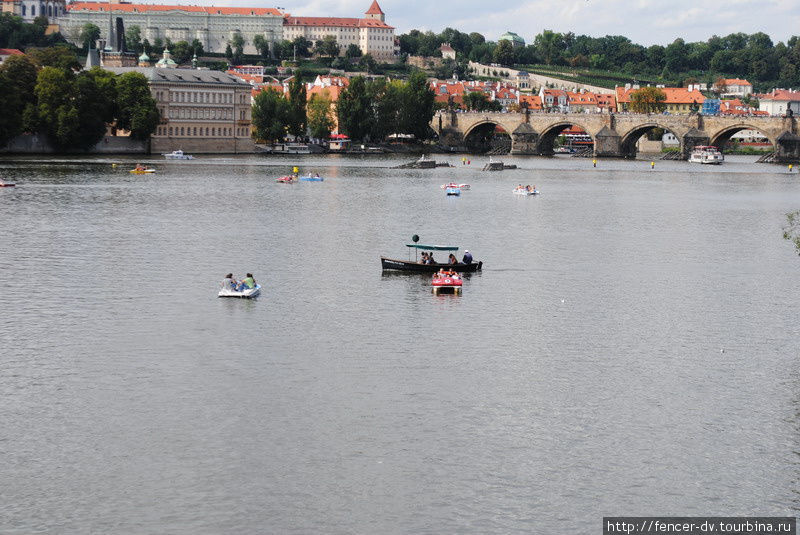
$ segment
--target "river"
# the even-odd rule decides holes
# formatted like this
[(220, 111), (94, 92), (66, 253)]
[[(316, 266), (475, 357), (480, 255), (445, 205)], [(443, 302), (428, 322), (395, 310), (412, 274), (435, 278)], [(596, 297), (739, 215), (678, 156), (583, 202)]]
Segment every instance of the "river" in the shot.
[[(800, 258), (782, 234), (787, 212), (800, 209), (800, 177), (783, 167), (754, 163), (754, 157), (731, 157), (720, 167), (665, 161), (631, 161), (528, 157), (506, 157), (520, 169), (481, 173), (485, 158), (437, 157), (456, 166), (427, 170), (391, 170), (405, 160), (396, 156), (206, 157), (184, 162), (147, 161), (158, 169), (154, 175), (130, 175), (133, 159), (2, 157), (0, 176), (19, 185), (0, 191), (0, 534), (245, 534), (419, 534), (600, 533), (603, 515), (797, 515), (800, 510)], [(466, 279), (462, 296), (432, 296), (428, 277), (381, 274), (379, 255), (408, 258), (406, 244), (415, 233), (426, 243), (458, 245), (484, 262), (484, 270)], [(264, 290), (257, 301), (217, 299), (217, 284), (228, 271), (241, 277), (250, 270)], [(324, 176), (325, 182), (275, 183), (295, 165)], [(472, 185), (460, 197), (446, 197), (439, 186), (452, 180)], [(542, 194), (534, 198), (511, 194), (516, 184), (535, 184)]]

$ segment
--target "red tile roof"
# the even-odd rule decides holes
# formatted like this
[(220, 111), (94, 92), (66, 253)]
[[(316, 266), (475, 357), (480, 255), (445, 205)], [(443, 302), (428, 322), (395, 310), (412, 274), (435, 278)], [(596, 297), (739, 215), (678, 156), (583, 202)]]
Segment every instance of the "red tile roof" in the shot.
[(366, 14), (375, 14), (382, 15), (384, 14), (376, 0), (373, 0), (373, 2), (370, 7), (365, 13)]
[[(665, 104), (690, 104), (694, 103), (701, 104), (705, 101), (705, 97), (698, 91), (690, 91), (686, 88), (659, 88), (666, 96)], [(626, 89), (623, 87), (617, 87), (616, 90), (617, 103), (631, 103), (630, 95), (638, 89)]]
[(529, 110), (542, 110), (542, 105), (541, 98), (537, 95), (519, 95), (519, 103), (521, 107), (523, 103), (527, 103)]
[(281, 12), (274, 8), (227, 7), (221, 7), (186, 5), (133, 4), (129, 3), (83, 2), (73, 2), (66, 5), (67, 11), (105, 11), (136, 13), (175, 11), (179, 11), (226, 15), (269, 15), (282, 16)]
[(5, 56), (19, 55), (23, 55), (25, 54), (21, 51), (17, 49), (12, 49), (0, 48), (0, 55)]
[(344, 18), (334, 17), (295, 17), (287, 16), (284, 20), (284, 25), (291, 26), (322, 26), (345, 27), (371, 27), (389, 29), (394, 28), (379, 20), (373, 19)]
[(760, 100), (783, 101), (800, 101), (800, 92), (798, 92), (782, 89), (775, 89), (770, 93), (759, 95), (754, 95)]
[(735, 85), (743, 85), (749, 86), (753, 85), (746, 80), (740, 79), (723, 79), (723, 83), (724, 82), (726, 86)]

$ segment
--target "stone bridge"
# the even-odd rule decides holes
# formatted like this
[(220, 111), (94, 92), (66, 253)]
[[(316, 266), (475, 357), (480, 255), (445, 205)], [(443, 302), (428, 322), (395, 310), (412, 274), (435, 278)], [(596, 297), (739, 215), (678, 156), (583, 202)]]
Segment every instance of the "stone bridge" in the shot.
[(656, 126), (670, 132), (679, 140), (682, 157), (687, 160), (695, 145), (707, 145), (724, 146), (734, 133), (746, 129), (756, 130), (762, 133), (775, 148), (777, 162), (800, 162), (800, 141), (795, 117), (673, 115), (620, 113), (610, 114), (561, 113), (496, 113), (439, 111), (433, 118), (430, 125), (438, 134), (442, 144), (453, 147), (466, 148), (472, 136), (486, 135), (499, 126), (511, 136), (511, 154), (552, 155), (554, 142), (562, 131), (572, 125), (579, 127), (588, 133), (594, 141), (594, 156), (599, 157), (617, 157), (632, 158), (636, 156), (636, 143), (641, 136)]

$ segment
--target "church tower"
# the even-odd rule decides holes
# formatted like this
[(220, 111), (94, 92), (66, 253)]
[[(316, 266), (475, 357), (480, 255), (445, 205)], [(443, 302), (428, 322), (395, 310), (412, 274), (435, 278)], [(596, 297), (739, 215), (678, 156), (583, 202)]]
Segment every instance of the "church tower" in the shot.
[(367, 19), (374, 19), (382, 21), (380, 22), (385, 22), (385, 15), (378, 4), (377, 0), (373, 0), (372, 4), (365, 14)]

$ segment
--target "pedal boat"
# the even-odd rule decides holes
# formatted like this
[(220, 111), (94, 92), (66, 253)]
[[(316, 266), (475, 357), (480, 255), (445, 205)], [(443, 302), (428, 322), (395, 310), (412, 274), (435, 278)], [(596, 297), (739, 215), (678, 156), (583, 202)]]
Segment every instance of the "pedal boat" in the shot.
[(462, 286), (463, 282), (461, 277), (454, 271), (447, 271), (441, 270), (433, 275), (431, 285), (434, 295), (445, 293), (460, 294), (462, 290)]
[(218, 297), (227, 297), (247, 299), (254, 298), (260, 295), (261, 287), (258, 283), (254, 288), (250, 288), (240, 291), (233, 290), (225, 288), (221, 288), (218, 293)]

